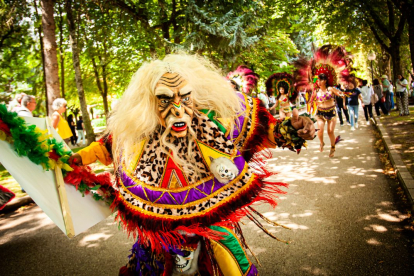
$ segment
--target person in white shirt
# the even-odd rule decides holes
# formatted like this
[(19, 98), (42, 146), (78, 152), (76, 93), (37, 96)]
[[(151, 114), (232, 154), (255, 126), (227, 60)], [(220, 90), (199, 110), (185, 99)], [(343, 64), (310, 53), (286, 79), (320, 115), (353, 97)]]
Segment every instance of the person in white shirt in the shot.
[(260, 94), (258, 94), (257, 98), (260, 99), (263, 105), (268, 111), (269, 107), (269, 101), (268, 97), (263, 90), (262, 92), (261, 90)]
[(391, 80), (389, 81), (390, 83), (389, 89), (390, 93), (390, 111), (394, 109), (395, 105), (394, 98), (394, 86), (392, 81)]
[(276, 104), (276, 99), (274, 95), (270, 95), (272, 96), (269, 96), (269, 111), (272, 115), (276, 115), (276, 110), (275, 108), (271, 108)]
[(408, 94), (407, 90), (408, 82), (400, 73), (396, 82), (396, 95), (397, 107), (400, 113), (399, 114), (400, 116), (409, 115), (408, 98)]
[[(366, 119), (367, 125), (370, 125), (370, 123), (369, 118), (370, 118), (372, 119), (373, 118), (372, 109), (371, 98), (374, 93), (374, 92), (372, 88), (367, 86), (368, 83), (367, 80), (362, 80), (362, 86), (360, 89), (363, 101), (364, 107), (363, 106), (364, 114)], [(368, 119), (368, 114), (369, 116), (369, 117)]]
[(36, 99), (34, 96), (28, 95), (24, 95), (21, 101), (21, 106), (14, 109), (18, 116), (25, 117), (33, 117), (32, 111), (36, 108)]

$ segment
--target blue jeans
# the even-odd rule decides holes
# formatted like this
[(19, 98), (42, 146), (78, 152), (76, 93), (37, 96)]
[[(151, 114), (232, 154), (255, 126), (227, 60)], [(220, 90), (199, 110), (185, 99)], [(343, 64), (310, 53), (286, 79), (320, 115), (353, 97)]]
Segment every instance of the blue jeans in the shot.
[(358, 120), (358, 115), (359, 105), (348, 105), (350, 120), (351, 127), (354, 127)]
[(390, 100), (391, 104), (390, 105), (391, 109), (394, 109), (395, 105), (394, 98), (394, 92), (390, 92)]

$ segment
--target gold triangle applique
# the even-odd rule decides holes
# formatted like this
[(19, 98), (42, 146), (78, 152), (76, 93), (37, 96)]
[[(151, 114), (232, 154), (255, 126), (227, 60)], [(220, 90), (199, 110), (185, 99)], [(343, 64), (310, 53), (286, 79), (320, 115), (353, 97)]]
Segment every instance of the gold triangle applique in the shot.
[(168, 186), (168, 188), (172, 190), (174, 189), (183, 187), (182, 183), (181, 182), (178, 178), (176, 173), (174, 169), (171, 174)]
[(220, 157), (223, 157), (230, 158), (230, 155), (225, 153), (206, 145), (203, 143), (197, 140), (196, 141), (198, 146), (205, 162), (207, 165), (208, 166), (210, 167), (211, 161), (209, 157), (216, 159)]

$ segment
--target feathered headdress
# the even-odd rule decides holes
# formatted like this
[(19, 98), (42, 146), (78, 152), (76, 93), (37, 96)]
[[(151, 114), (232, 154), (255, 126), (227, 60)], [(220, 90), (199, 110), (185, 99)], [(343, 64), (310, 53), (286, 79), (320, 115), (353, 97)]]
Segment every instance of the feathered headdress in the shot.
[(313, 100), (315, 93), (313, 93), (318, 86), (316, 80), (318, 79), (318, 75), (323, 73), (328, 77), (327, 86), (335, 86), (342, 82), (347, 82), (350, 76), (350, 72), (352, 63), (352, 55), (342, 46), (325, 45), (315, 51), (313, 58), (309, 59), (303, 58), (303, 57), (294, 62), (296, 69), (294, 76), (295, 85), (297, 90), (307, 92), (308, 112), (312, 110), (316, 111), (315, 103)]
[(288, 95), (288, 99), (293, 103), (294, 103), (298, 95), (298, 94), (295, 87), (293, 83), (293, 76), (287, 73), (275, 73), (269, 77), (265, 83), (266, 87), (267, 94), (270, 96), (273, 95), (277, 98), (278, 98), (280, 93), (279, 91), (280, 87), (284, 88)]
[(241, 91), (247, 94), (249, 94), (255, 89), (256, 89), (259, 78), (259, 76), (246, 66), (242, 65), (243, 66), (238, 66), (236, 70), (227, 74), (227, 79), (235, 81), (240, 87)]

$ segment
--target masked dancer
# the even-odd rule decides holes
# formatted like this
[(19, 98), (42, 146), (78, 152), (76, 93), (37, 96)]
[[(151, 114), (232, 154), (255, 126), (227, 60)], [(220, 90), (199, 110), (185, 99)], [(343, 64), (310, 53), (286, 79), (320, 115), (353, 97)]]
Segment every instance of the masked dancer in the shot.
[(184, 55), (168, 55), (163, 59), (144, 64), (135, 74), (121, 101), (115, 108), (108, 122), (107, 133), (103, 138), (72, 156), (71, 161), (81, 164), (88, 164), (99, 160), (105, 164), (114, 163), (116, 179), (116, 197), (112, 206), (118, 210), (117, 216), (126, 231), (138, 237), (128, 265), (120, 270), (122, 275), (257, 275), (257, 270), (247, 256), (245, 243), (239, 223), (240, 219), (247, 217), (267, 233), (272, 235), (257, 219), (262, 218), (268, 223), (273, 223), (252, 207), (254, 202), (266, 202), (276, 206), (275, 195), (283, 192), (280, 188), (281, 183), (264, 180), (273, 174), (264, 167), (263, 159), (272, 155), (266, 148), (286, 147), (297, 153), (305, 143), (305, 139), (314, 139), (315, 130), (311, 118), (300, 116), (295, 111), (290, 118), (283, 121), (274, 119), (259, 102), (243, 93), (237, 93), (214, 66), (203, 58)]

